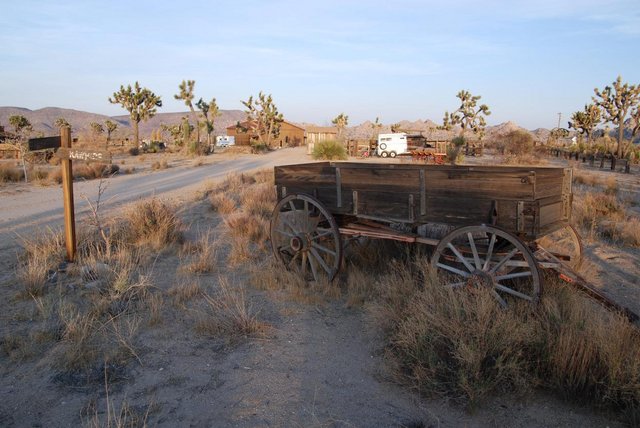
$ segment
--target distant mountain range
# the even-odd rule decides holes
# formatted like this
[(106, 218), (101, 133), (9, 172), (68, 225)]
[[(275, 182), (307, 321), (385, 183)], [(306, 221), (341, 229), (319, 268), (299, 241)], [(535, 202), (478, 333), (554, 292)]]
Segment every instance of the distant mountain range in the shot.
[[(43, 136), (55, 135), (59, 132), (54, 126), (54, 122), (61, 117), (67, 120), (71, 125), (73, 134), (84, 134), (90, 132), (90, 122), (104, 123), (107, 119), (117, 122), (119, 126), (118, 135), (127, 136), (131, 134), (132, 129), (128, 115), (110, 116), (75, 110), (52, 107), (48, 107), (36, 110), (16, 107), (0, 107), (0, 126), (5, 126), (6, 131), (10, 130), (8, 118), (13, 115), (24, 115), (31, 123), (35, 132), (44, 134)], [(437, 129), (438, 124), (430, 120), (412, 122), (407, 120), (399, 122), (401, 131), (412, 133), (422, 133), (430, 139), (437, 140), (451, 139), (457, 131), (443, 131)], [(152, 131), (160, 128), (161, 124), (171, 125), (180, 123), (183, 117), (191, 118), (191, 112), (178, 112), (174, 113), (158, 113), (148, 121), (140, 123), (140, 138), (148, 138)], [(214, 134), (219, 135), (224, 135), (227, 127), (245, 119), (245, 112), (238, 110), (220, 110), (221, 115), (216, 118)], [(358, 125), (347, 127), (346, 136), (350, 138), (370, 138), (374, 133), (373, 125), (369, 120)], [(507, 122), (494, 126), (487, 126), (485, 139), (489, 140), (517, 129), (525, 129), (513, 122)], [(546, 141), (550, 131), (543, 128), (529, 131), (537, 141)], [(374, 132), (387, 133), (391, 132), (390, 125), (385, 125)]]

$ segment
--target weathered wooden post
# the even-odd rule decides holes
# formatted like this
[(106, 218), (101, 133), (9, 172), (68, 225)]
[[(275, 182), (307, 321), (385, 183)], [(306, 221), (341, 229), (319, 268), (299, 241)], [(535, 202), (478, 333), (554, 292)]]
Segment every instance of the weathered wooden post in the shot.
[[(65, 237), (67, 257), (67, 262), (74, 262), (76, 253), (75, 215), (74, 210), (73, 182), (72, 161), (69, 157), (61, 159), (64, 212)], [(61, 147), (71, 149), (71, 128), (67, 126), (60, 128), (61, 134)]]

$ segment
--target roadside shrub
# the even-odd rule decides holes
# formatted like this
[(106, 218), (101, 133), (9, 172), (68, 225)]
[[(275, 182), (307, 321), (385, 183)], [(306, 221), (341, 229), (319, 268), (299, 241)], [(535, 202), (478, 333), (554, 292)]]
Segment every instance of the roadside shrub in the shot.
[(348, 158), (346, 150), (343, 144), (339, 142), (331, 140), (333, 141), (325, 141), (315, 144), (312, 154), (312, 158), (319, 160), (345, 160)]
[(24, 176), (22, 170), (18, 168), (10, 166), (6, 164), (0, 164), (0, 183), (9, 182), (19, 182), (24, 180)]
[(116, 232), (115, 240), (117, 241), (134, 243), (140, 245), (148, 245), (152, 248), (158, 250), (163, 249), (182, 240), (181, 223), (177, 216), (175, 208), (157, 198), (152, 198), (138, 203), (129, 207), (126, 211), (125, 222), (120, 224), (120, 229)]
[(630, 422), (638, 421), (640, 405), (640, 339), (634, 326), (621, 315), (594, 308), (593, 303), (562, 283), (549, 281), (540, 305), (535, 308), (523, 302), (516, 302), (507, 310), (502, 310), (488, 291), (481, 288), (466, 288), (452, 289), (441, 285), (427, 266), (419, 265), (417, 276), (423, 279), (423, 287), (407, 269), (399, 269), (381, 278), (377, 287), (381, 296), (372, 313), (384, 313), (376, 318), (382, 322), (389, 339), (389, 353), (397, 367), (399, 376), (424, 393), (448, 396), (473, 408), (493, 392), (524, 393), (537, 386), (553, 389), (569, 399), (590, 403), (600, 408), (621, 411)]
[(88, 163), (84, 164), (74, 165), (73, 171), (73, 175), (74, 179), (93, 179), (107, 177), (118, 172), (120, 168), (118, 164), (111, 164), (111, 165), (99, 163)]
[(140, 151), (138, 147), (133, 147), (128, 150), (129, 155), (134, 156), (138, 156), (140, 153)]
[(498, 138), (496, 142), (496, 149), (502, 154), (511, 154), (516, 156), (527, 155), (531, 155), (533, 151), (534, 143), (532, 135), (528, 132), (523, 130), (514, 130)]
[(169, 168), (169, 166), (166, 160), (164, 159), (160, 160), (162, 161), (156, 161), (152, 163), (151, 168), (154, 170), (161, 170)]

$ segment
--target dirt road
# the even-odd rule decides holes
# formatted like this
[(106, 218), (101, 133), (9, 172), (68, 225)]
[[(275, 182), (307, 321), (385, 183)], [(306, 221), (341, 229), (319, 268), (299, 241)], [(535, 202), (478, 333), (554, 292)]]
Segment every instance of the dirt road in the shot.
[[(105, 190), (101, 199), (101, 212), (106, 213), (121, 205), (156, 195), (165, 198), (175, 198), (179, 200), (191, 194), (209, 180), (219, 180), (231, 173), (248, 171), (292, 163), (311, 162), (310, 158), (305, 155), (305, 147), (278, 150), (264, 155), (241, 155), (233, 158), (220, 156), (214, 163), (197, 166), (190, 164), (157, 171), (151, 171), (128, 175), (118, 175), (104, 181)], [(60, 227), (63, 223), (63, 203), (61, 186), (49, 187), (38, 187), (26, 185), (20, 185), (7, 189), (0, 189), (0, 253), (15, 247), (17, 237), (28, 236), (39, 230)], [(100, 180), (74, 182), (74, 195), (77, 220), (90, 209), (87, 200), (96, 201)]]

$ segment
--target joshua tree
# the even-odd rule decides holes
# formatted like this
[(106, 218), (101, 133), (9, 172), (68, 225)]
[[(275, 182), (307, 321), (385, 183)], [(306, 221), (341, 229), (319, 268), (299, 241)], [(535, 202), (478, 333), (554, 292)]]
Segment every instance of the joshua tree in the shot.
[(15, 134), (21, 135), (32, 131), (32, 126), (29, 120), (25, 116), (19, 115), (13, 115), (9, 117), (9, 124), (14, 127)]
[(27, 140), (30, 134), (33, 130), (31, 123), (27, 118), (21, 115), (13, 115), (9, 117), (9, 124), (14, 128), (15, 136), (12, 138), (5, 140), (5, 143), (12, 145), (15, 149), (19, 151), (24, 175), (25, 182), (27, 182), (26, 157), (28, 150)]
[(374, 122), (371, 124), (373, 133), (372, 138), (375, 138), (380, 131), (383, 125), (382, 124), (379, 120), (379, 117), (376, 117)]
[(134, 126), (134, 136), (135, 146), (138, 147), (139, 143), (139, 122), (153, 117), (157, 113), (157, 108), (162, 106), (161, 96), (156, 96), (153, 92), (146, 88), (141, 88), (138, 82), (136, 81), (133, 88), (129, 85), (125, 88), (122, 84), (119, 91), (113, 93), (113, 97), (109, 97), (108, 101), (113, 104), (119, 104), (129, 112), (131, 120)]
[(596, 105), (592, 104), (585, 105), (585, 106), (583, 111), (574, 112), (568, 125), (569, 128), (575, 129), (586, 137), (587, 142), (591, 144), (592, 142), (592, 135), (595, 129), (600, 122), (601, 116), (601, 111)]
[(207, 143), (210, 148), (213, 147), (211, 139), (211, 134), (214, 130), (214, 124), (215, 118), (220, 114), (215, 97), (208, 103), (204, 102), (201, 97), (196, 104), (196, 105), (201, 111), (203, 118), (202, 126), (205, 130), (207, 134)]
[(118, 125), (118, 123), (110, 120), (105, 120), (105, 124), (107, 135), (106, 145), (108, 146), (109, 142), (110, 142), (112, 133), (117, 129)]
[(450, 130), (454, 125), (460, 125), (461, 128), (460, 137), (464, 137), (466, 129), (472, 130), (474, 134), (478, 135), (482, 138), (486, 124), (484, 116), (490, 115), (489, 107), (485, 104), (481, 104), (478, 108), (477, 103), (481, 96), (474, 96), (468, 91), (462, 90), (455, 96), (461, 100), (460, 108), (451, 113), (445, 112), (442, 129)]
[[(620, 158), (624, 157), (627, 148), (624, 144), (624, 124), (628, 114), (640, 103), (640, 86), (630, 85), (627, 83), (622, 83), (622, 79), (619, 75), (612, 87), (607, 85), (602, 91), (596, 88), (594, 90), (595, 94), (592, 98), (596, 105), (602, 109), (604, 121), (612, 124), (618, 126), (617, 149), (617, 157)], [(630, 141), (627, 145), (629, 147)]]
[(394, 123), (396, 124), (392, 124), (390, 127), (392, 133), (396, 133), (400, 132), (401, 128), (401, 124), (399, 123)]
[(199, 122), (193, 104), (194, 94), (193, 92), (195, 84), (195, 80), (183, 80), (179, 87), (180, 93), (173, 96), (177, 100), (183, 100), (185, 104), (191, 112), (195, 123), (197, 145), (199, 146), (200, 142)]
[(278, 137), (281, 125), (284, 120), (282, 114), (278, 110), (273, 101), (271, 94), (266, 95), (259, 91), (258, 99), (254, 99), (251, 95), (247, 101), (241, 101), (247, 110), (245, 110), (248, 127), (244, 127), (238, 122), (237, 127), (243, 132), (248, 132), (252, 141), (255, 144), (271, 148), (273, 139)]
[(94, 143), (95, 143), (99, 136), (105, 132), (104, 127), (102, 124), (95, 122), (91, 122), (90, 125), (92, 136)]
[(54, 122), (54, 127), (59, 129), (63, 127), (69, 127), (71, 126), (68, 121), (64, 118), (62, 117), (58, 117)]
[(338, 129), (338, 139), (344, 138), (343, 137), (344, 130), (348, 124), (348, 121), (349, 117), (343, 113), (340, 113), (337, 117), (332, 120), (332, 122)]

